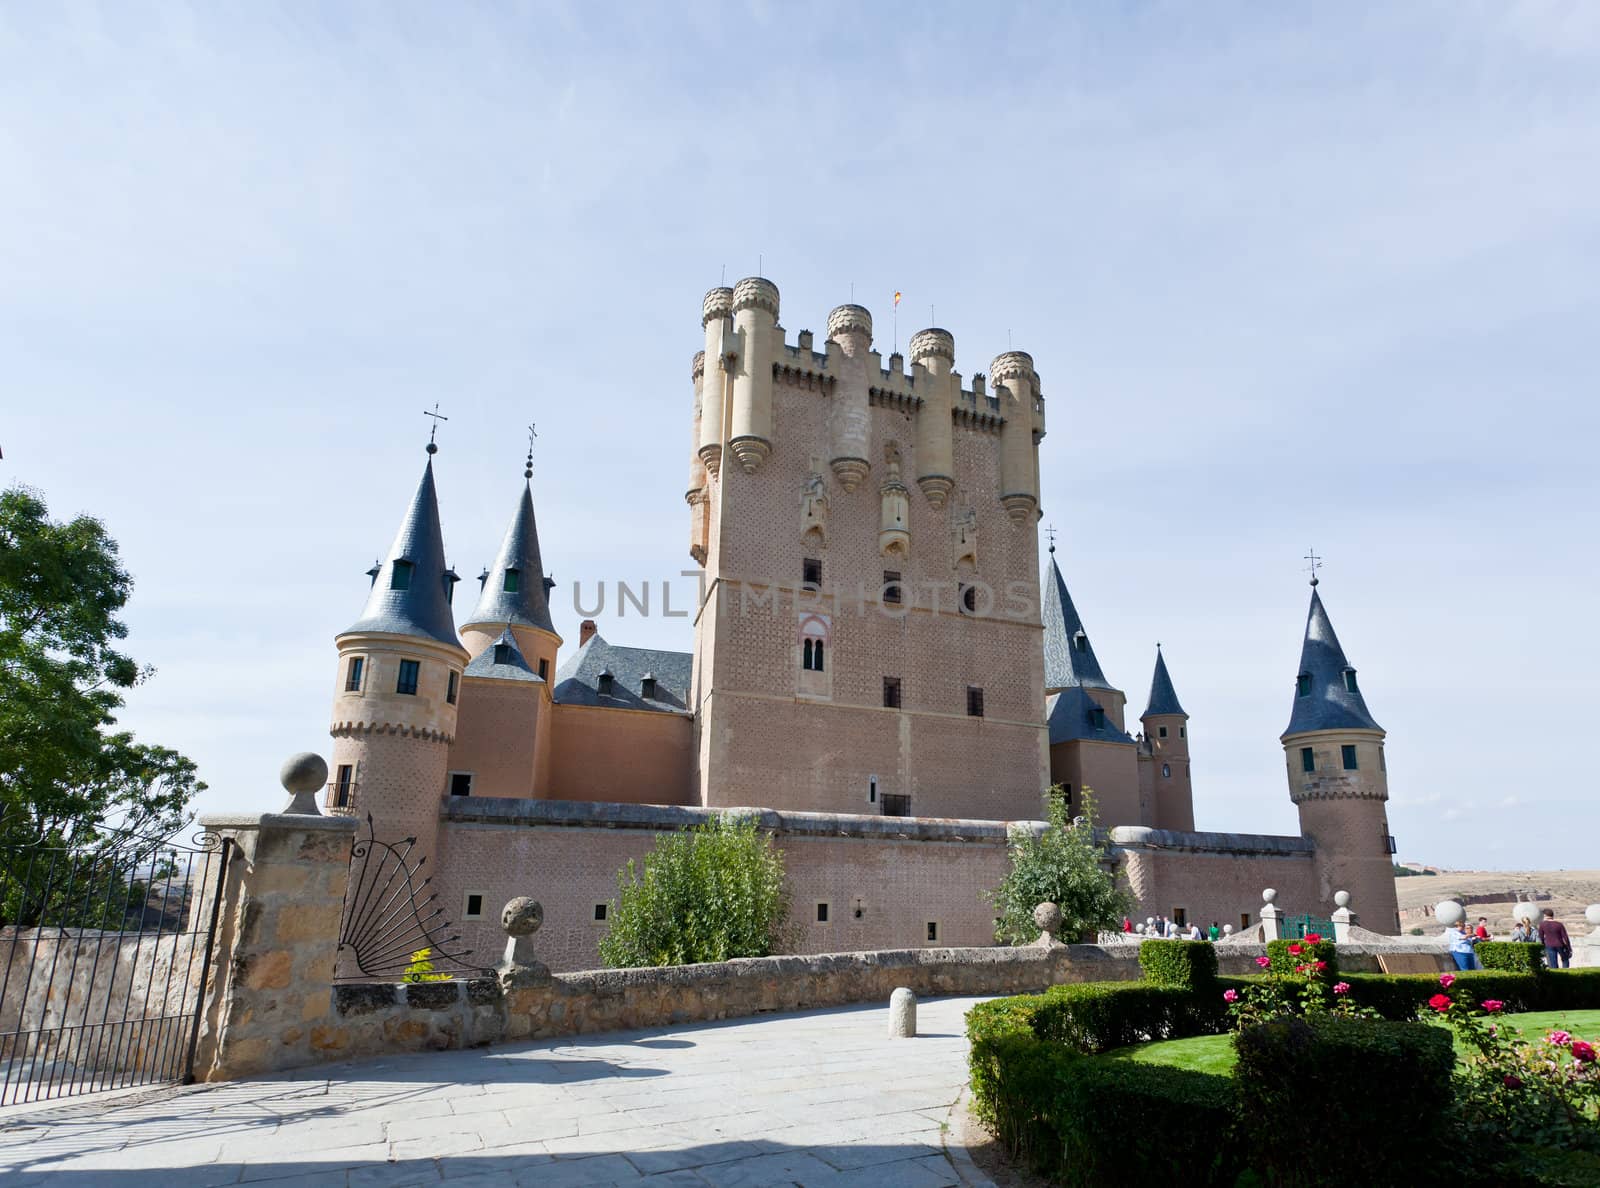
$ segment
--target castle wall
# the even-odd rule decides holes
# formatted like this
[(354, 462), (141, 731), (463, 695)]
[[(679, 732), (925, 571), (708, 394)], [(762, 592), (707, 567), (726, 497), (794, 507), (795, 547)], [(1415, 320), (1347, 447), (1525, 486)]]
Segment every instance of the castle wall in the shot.
[(1130, 744), (1075, 740), (1051, 746), (1051, 784), (1070, 785), (1072, 791), (1070, 806), (1074, 814), (1081, 811), (1083, 787), (1087, 786), (1095, 797), (1097, 822), (1104, 827), (1150, 824), (1149, 803), (1141, 793), (1139, 765), (1136, 749)]
[(694, 722), (684, 714), (556, 704), (551, 708), (550, 781), (541, 795), (549, 799), (586, 800), (632, 803), (677, 805), (693, 803)]
[(536, 745), (542, 724), (537, 719), (540, 698), (548, 699), (542, 687), (529, 682), (465, 677), (455, 739), (449, 750), (449, 771), (473, 773), (472, 796), (524, 797), (539, 794), (535, 778)]
[(1231, 924), (1236, 931), (1257, 921), (1266, 887), (1278, 890), (1277, 905), (1289, 915), (1329, 916), (1335, 907), (1331, 894), (1322, 895), (1314, 853), (1302, 838), (1136, 829), (1114, 831), (1113, 836), (1129, 886), (1139, 902), (1138, 919), (1159, 915), (1173, 917), (1181, 907), (1187, 919), (1202, 926)]

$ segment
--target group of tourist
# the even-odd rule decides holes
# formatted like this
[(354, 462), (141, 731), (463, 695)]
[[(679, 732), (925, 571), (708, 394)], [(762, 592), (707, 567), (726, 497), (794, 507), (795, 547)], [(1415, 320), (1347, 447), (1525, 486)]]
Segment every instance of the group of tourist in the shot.
[(1214, 920), (1207, 929), (1201, 929), (1198, 923), (1192, 922), (1185, 924), (1164, 916), (1148, 917), (1144, 923), (1136, 924), (1131, 918), (1124, 916), (1122, 931), (1126, 934), (1137, 934), (1149, 937), (1197, 941), (1204, 940), (1216, 942), (1232, 931), (1231, 927), (1223, 929)]
[[(1542, 920), (1536, 926), (1530, 921), (1516, 920), (1510, 938), (1513, 943), (1540, 943), (1545, 949), (1546, 966), (1550, 968), (1566, 968), (1570, 966), (1572, 947), (1565, 925), (1557, 920), (1553, 909), (1545, 907)], [(1476, 954), (1476, 945), (1491, 939), (1487, 917), (1479, 916), (1475, 927), (1469, 930), (1464, 921), (1446, 927), (1443, 936), (1458, 970), (1465, 971), (1483, 968)]]

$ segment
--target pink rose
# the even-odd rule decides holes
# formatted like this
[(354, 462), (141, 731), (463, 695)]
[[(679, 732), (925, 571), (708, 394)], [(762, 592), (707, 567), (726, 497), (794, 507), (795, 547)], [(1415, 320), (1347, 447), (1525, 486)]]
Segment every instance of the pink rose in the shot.
[(1562, 1030), (1556, 1030), (1548, 1035), (1547, 1041), (1553, 1045), (1561, 1047), (1565, 1047), (1572, 1041), (1572, 1037), (1569, 1032)]
[(1447, 973), (1440, 976), (1440, 985), (1446, 989), (1450, 988), (1456, 980), (1456, 975)]
[(1346, 994), (1350, 991), (1351, 987), (1349, 983), (1341, 981), (1335, 984), (1332, 988), (1333, 992), (1340, 995)]
[(1224, 992), (1223, 997), (1224, 1001), (1230, 1003), (1236, 1002), (1239, 996), (1236, 990), (1229, 989)]
[(1482, 1002), (1482, 1007), (1486, 1012), (1493, 1013), (1500, 1011), (1504, 1006), (1503, 1001), (1490, 999)]
[(1265, 956), (1259, 956), (1255, 959), (1257, 966), (1265, 970), (1270, 964), (1270, 959)]

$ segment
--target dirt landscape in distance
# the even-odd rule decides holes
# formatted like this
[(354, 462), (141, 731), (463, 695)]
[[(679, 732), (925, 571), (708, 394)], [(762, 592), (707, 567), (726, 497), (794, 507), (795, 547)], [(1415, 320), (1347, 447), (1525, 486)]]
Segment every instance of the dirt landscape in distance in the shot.
[(1396, 885), (1403, 933), (1419, 929), (1430, 934), (1443, 931), (1432, 916), (1434, 905), (1446, 898), (1459, 898), (1467, 906), (1469, 919), (1475, 922), (1479, 915), (1488, 917), (1491, 932), (1500, 938), (1510, 933), (1514, 903), (1529, 898), (1541, 909), (1551, 906), (1574, 938), (1591, 931), (1584, 919), (1584, 909), (1588, 904), (1600, 902), (1600, 870), (1516, 871), (1439, 871), (1437, 875), (1396, 878)]

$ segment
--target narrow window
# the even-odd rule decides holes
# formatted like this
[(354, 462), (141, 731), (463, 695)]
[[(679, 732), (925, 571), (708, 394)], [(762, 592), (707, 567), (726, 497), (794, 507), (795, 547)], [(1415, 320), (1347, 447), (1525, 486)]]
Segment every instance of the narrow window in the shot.
[(503, 586), (503, 591), (509, 593), (516, 593), (519, 589), (520, 574), (518, 569), (510, 568), (505, 571)]
[(338, 767), (336, 777), (334, 800), (334, 807), (350, 807), (353, 773), (353, 765), (345, 764)]
[(420, 668), (420, 662), (415, 660), (400, 660), (396, 690), (397, 694), (413, 695), (417, 693)]
[(346, 691), (359, 691), (361, 688), (364, 665), (364, 657), (353, 657), (349, 664), (345, 687)]
[(874, 775), (869, 777), (869, 795), (868, 800), (870, 804), (876, 803), (878, 798), (878, 778)]
[(1162, 778), (1171, 778), (1171, 769), (1169, 764), (1163, 763), (1161, 770)]
[(1341, 745), (1342, 766), (1344, 770), (1351, 771), (1358, 769), (1357, 750), (1356, 745)]
[(1168, 737), (1168, 728), (1164, 725), (1158, 727), (1158, 737), (1164, 739)]
[(939, 926), (937, 922), (929, 920), (926, 924), (926, 940), (929, 942), (937, 942), (939, 938)]
[(1241, 913), (1239, 929), (1241, 932), (1249, 930), (1252, 926), (1252, 921), (1251, 916), (1247, 913)]
[(450, 776), (449, 794), (453, 797), (470, 797), (473, 777), (471, 773), (465, 772), (452, 772)]
[(448, 673), (447, 694), (447, 702), (450, 704), (456, 704), (458, 699), (459, 674), (453, 670)]
[(482, 917), (484, 896), (479, 893), (471, 893), (466, 895), (465, 902), (464, 919), (478, 919)]
[(830, 905), (826, 902), (816, 902), (815, 909), (816, 922), (820, 924), (825, 924), (829, 922), (829, 915)]
[(902, 576), (901, 572), (885, 570), (883, 574), (882, 601), (884, 605), (900, 605), (903, 597)]
[(410, 588), (413, 566), (411, 562), (397, 559), (393, 564), (391, 576), (391, 590), (404, 591)]
[(1297, 679), (1297, 697), (1304, 697), (1310, 695), (1312, 679), (1310, 673), (1301, 673)]
[(1182, 739), (1186, 738), (1186, 726), (1180, 726), (1179, 731), (1179, 737)]
[(899, 678), (885, 676), (883, 680), (883, 704), (885, 708), (901, 709), (901, 682)]
[(543, 680), (548, 681), (548, 660), (542, 657), (538, 662), (538, 676)]
[(815, 590), (820, 588), (822, 581), (822, 563), (820, 559), (810, 558), (804, 558), (802, 565), (802, 584)]
[(655, 700), (657, 695), (656, 686), (656, 679), (651, 675), (646, 675), (641, 682), (641, 697), (648, 700)]
[(967, 715), (974, 717), (984, 717), (984, 711), (983, 688), (972, 686), (967, 686)]
[(1385, 751), (1382, 745), (1379, 746), (1379, 761), (1380, 771), (1386, 772), (1386, 762)]
[(1180, 927), (1187, 927), (1186, 909), (1181, 907), (1175, 907), (1172, 912), (1172, 920)]
[(593, 920), (596, 922), (605, 922), (608, 918), (608, 903), (596, 903), (593, 909)]
[(1359, 692), (1356, 679), (1356, 673), (1354, 669), (1346, 669), (1343, 674), (1345, 686), (1348, 692), (1354, 694)]
[(600, 696), (604, 696), (608, 697), (613, 695), (614, 687), (614, 675), (608, 671), (603, 671), (598, 678), (598, 685), (597, 690)]
[(1309, 747), (1302, 747), (1300, 753), (1303, 772), (1310, 773), (1315, 772), (1315, 758), (1313, 749)]

